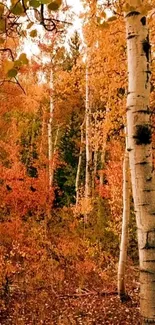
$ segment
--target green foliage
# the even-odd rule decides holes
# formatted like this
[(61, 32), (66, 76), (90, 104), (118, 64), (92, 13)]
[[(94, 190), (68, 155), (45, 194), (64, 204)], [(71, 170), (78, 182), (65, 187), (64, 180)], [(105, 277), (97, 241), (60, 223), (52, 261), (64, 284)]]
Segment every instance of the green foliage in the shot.
[(12, 69), (10, 70), (9, 70), (7, 74), (9, 78), (11, 78), (16, 77), (17, 73), (17, 70), (16, 69)]
[(70, 204), (75, 202), (75, 182), (77, 169), (78, 159), (79, 148), (77, 146), (75, 141), (79, 135), (80, 127), (79, 123), (78, 118), (75, 113), (73, 114), (70, 121), (68, 126), (66, 129), (59, 146), (60, 154), (60, 158), (63, 163), (61, 167), (57, 169), (56, 174), (56, 181), (59, 189), (60, 189), (61, 194), (62, 195), (57, 197), (56, 202), (59, 206), (63, 206), (64, 205), (69, 206)]

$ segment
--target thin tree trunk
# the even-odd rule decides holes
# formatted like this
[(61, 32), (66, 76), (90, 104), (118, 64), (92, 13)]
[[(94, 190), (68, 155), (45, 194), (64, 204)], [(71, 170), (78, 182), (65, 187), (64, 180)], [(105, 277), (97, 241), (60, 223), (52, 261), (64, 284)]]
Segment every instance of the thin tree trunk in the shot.
[(100, 186), (99, 191), (101, 195), (102, 192), (102, 188), (104, 184), (104, 172), (103, 168), (104, 170), (105, 158), (106, 144), (105, 142), (102, 148), (101, 155), (101, 164), (100, 177), (99, 181), (100, 182), (99, 184)]
[(125, 150), (123, 165), (123, 208), (122, 227), (122, 231), (120, 249), (120, 253), (118, 269), (118, 294), (120, 298), (121, 302), (127, 300), (128, 296), (126, 293), (125, 286), (125, 272), (127, 257), (128, 236), (129, 221), (130, 211), (130, 186), (129, 165), (129, 155), (127, 150)]
[(50, 109), (50, 113), (48, 125), (48, 150), (49, 168), (49, 185), (50, 189), (52, 187), (53, 177), (53, 169), (52, 165), (53, 151), (53, 144), (52, 131), (53, 117), (54, 111), (53, 94), (52, 95), (53, 87), (53, 71), (51, 68), (50, 79)]
[(88, 74), (88, 69), (86, 66), (86, 109), (85, 113), (86, 125), (86, 166), (85, 185), (85, 196), (86, 198), (90, 198), (92, 194), (92, 153), (90, 139), (90, 134), (91, 116), (91, 110), (89, 100), (89, 93)]
[(55, 139), (53, 147), (52, 159), (51, 163), (50, 178), (50, 185), (51, 189), (53, 186), (54, 178), (55, 164), (56, 166), (55, 161), (55, 156), (57, 148), (58, 139), (59, 137), (60, 125), (58, 125), (56, 132)]
[(76, 195), (76, 206), (78, 205), (79, 201), (79, 193), (80, 189), (79, 185), (80, 177), (81, 166), (82, 160), (83, 149), (84, 139), (84, 127), (85, 119), (81, 126), (81, 139), (80, 148), (79, 157), (77, 170), (76, 179), (75, 185)]
[(138, 240), (140, 267), (140, 307), (143, 324), (155, 324), (155, 180), (152, 165), (152, 145), (149, 104), (150, 82), (150, 48), (148, 31), (146, 17), (141, 13), (143, 1), (135, 0), (129, 0), (129, 4), (131, 7), (130, 11), (125, 13), (127, 33), (128, 72), (128, 80), (129, 84), (128, 88), (127, 109), (128, 147), (132, 186), (137, 225), (138, 233)]
[(94, 154), (93, 165), (92, 180), (92, 193), (93, 197), (95, 193), (95, 183), (97, 171), (97, 167), (98, 155), (98, 150), (96, 145), (95, 147)]

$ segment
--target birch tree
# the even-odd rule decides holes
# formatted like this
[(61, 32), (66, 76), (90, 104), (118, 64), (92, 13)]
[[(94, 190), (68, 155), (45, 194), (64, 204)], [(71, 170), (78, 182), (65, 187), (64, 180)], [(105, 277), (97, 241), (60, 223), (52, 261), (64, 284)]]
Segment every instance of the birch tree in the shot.
[(88, 74), (88, 67), (86, 67), (86, 108), (85, 113), (86, 131), (86, 167), (85, 186), (85, 196), (86, 198), (90, 198), (92, 194), (92, 153), (90, 139), (90, 134), (91, 116), (91, 111), (89, 97), (89, 93)]
[(138, 240), (140, 267), (140, 306), (143, 324), (155, 324), (155, 182), (152, 164), (152, 146), (149, 104), (150, 82), (150, 47), (147, 23), (147, 19), (144, 14), (143, 1), (137, 0), (128, 0), (126, 7), (125, 14), (127, 38), (128, 72), (128, 86), (127, 109), (128, 146), (131, 175), (132, 187), (138, 233)]
[(52, 161), (53, 155), (53, 146), (52, 131), (53, 117), (54, 111), (53, 94), (53, 70), (51, 67), (50, 77), (50, 81), (49, 86), (50, 84), (50, 112), (48, 124), (48, 150), (49, 168), (49, 187), (52, 187), (53, 179), (53, 165)]
[(77, 206), (79, 202), (79, 198), (80, 184), (79, 185), (80, 181), (80, 172), (81, 170), (82, 156), (84, 148), (84, 128), (85, 118), (81, 126), (81, 138), (80, 149), (78, 163), (77, 171), (76, 176), (75, 186), (76, 194), (76, 206)]
[(128, 296), (126, 293), (125, 286), (125, 272), (127, 257), (128, 236), (129, 221), (130, 209), (130, 187), (129, 166), (129, 154), (127, 150), (128, 149), (125, 149), (123, 165), (123, 208), (122, 227), (122, 231), (120, 249), (120, 253), (118, 269), (118, 294), (120, 298), (121, 301), (127, 300)]

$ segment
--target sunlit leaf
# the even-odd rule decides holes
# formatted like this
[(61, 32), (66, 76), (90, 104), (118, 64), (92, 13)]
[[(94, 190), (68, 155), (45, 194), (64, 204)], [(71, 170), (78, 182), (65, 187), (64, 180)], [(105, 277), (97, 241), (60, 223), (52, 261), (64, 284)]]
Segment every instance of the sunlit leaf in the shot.
[(28, 64), (28, 62), (29, 62), (25, 53), (21, 53), (23, 54), (20, 54), (19, 59), (19, 61), (23, 62), (21, 63), (24, 64)]
[(14, 68), (20, 68), (22, 65), (22, 60), (21, 62), (18, 58), (18, 60), (14, 61)]
[(30, 6), (32, 6), (34, 8), (38, 8), (40, 6), (40, 2), (37, 0), (30, 0), (29, 2)]
[(5, 60), (4, 63), (3, 68), (5, 73), (9, 73), (7, 72), (12, 69), (14, 66), (14, 62), (13, 61)]

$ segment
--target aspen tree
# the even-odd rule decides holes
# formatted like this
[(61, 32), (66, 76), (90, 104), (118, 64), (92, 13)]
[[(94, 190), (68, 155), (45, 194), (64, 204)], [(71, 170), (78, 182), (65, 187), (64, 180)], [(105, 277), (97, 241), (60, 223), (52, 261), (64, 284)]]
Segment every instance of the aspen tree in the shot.
[(90, 198), (92, 194), (92, 153), (90, 139), (90, 135), (91, 117), (91, 109), (89, 99), (89, 93), (88, 74), (88, 67), (86, 67), (86, 107), (85, 112), (86, 130), (86, 166), (85, 185), (85, 196), (86, 198)]
[(150, 47), (147, 23), (147, 20), (144, 13), (143, 0), (128, 0), (126, 5), (125, 14), (127, 37), (128, 71), (128, 86), (127, 109), (127, 122), (129, 161), (130, 165), (132, 187), (138, 233), (138, 240), (140, 267), (140, 306), (143, 324), (155, 324), (155, 180), (152, 165), (152, 146), (149, 104), (150, 84)]
[(49, 187), (52, 187), (53, 179), (53, 168), (52, 164), (53, 152), (53, 146), (52, 131), (53, 117), (54, 111), (53, 94), (53, 70), (51, 67), (50, 76), (50, 95), (50, 114), (48, 124), (48, 150), (49, 168)]
[(128, 236), (129, 221), (130, 211), (130, 185), (129, 164), (129, 154), (127, 150), (127, 145), (126, 143), (125, 154), (124, 152), (123, 171), (123, 206), (122, 227), (122, 231), (120, 248), (120, 252), (118, 270), (118, 294), (120, 298), (121, 302), (127, 300), (128, 296), (126, 293), (125, 286), (125, 272), (127, 257)]
[(84, 142), (84, 128), (85, 118), (81, 126), (81, 139), (80, 148), (79, 157), (77, 171), (75, 184), (76, 196), (76, 206), (78, 205), (79, 201), (79, 194), (80, 186), (79, 188), (80, 174), (81, 168), (82, 158)]

